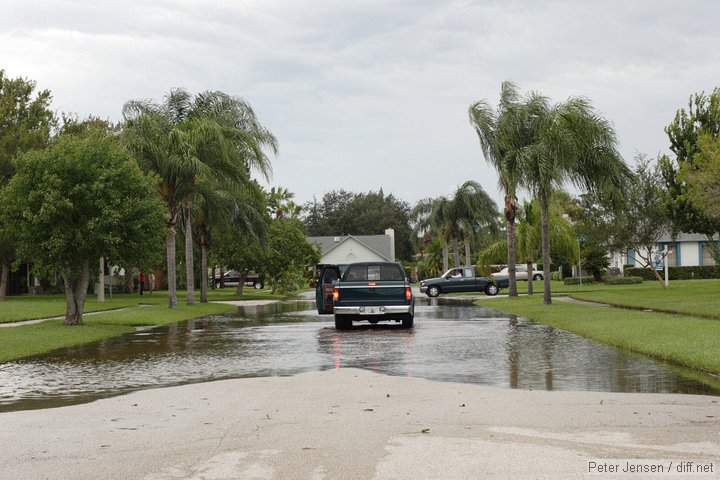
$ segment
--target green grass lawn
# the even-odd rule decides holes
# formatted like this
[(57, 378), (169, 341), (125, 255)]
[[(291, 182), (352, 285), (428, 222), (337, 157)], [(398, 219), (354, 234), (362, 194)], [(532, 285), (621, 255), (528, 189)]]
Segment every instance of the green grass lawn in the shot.
[(657, 308), (658, 300), (667, 300), (663, 304), (679, 312), (688, 312), (681, 315), (642, 311), (571, 304), (555, 300), (551, 306), (542, 304), (542, 292), (531, 297), (484, 300), (479, 300), (477, 304), (508, 313), (522, 316), (547, 325), (567, 330), (598, 341), (716, 375), (720, 375), (720, 321), (713, 318), (698, 318), (696, 312), (711, 312), (714, 304), (715, 310), (720, 310), (720, 294), (710, 298), (712, 290), (720, 288), (720, 281), (689, 281), (690, 286), (682, 287), (680, 281), (671, 286), (672, 299), (663, 299), (669, 293), (658, 284), (649, 283), (640, 285), (620, 286), (584, 286), (583, 292), (565, 292), (576, 298), (642, 307), (646, 304)]
[[(209, 315), (220, 314), (235, 310), (233, 306), (212, 303), (189, 306), (185, 304), (186, 298), (184, 293), (178, 295), (178, 306), (175, 310), (167, 308), (167, 292), (156, 292), (151, 295), (125, 294), (114, 295), (112, 300), (107, 297), (105, 303), (98, 303), (94, 296), (89, 296), (86, 303), (86, 312), (104, 311), (94, 315), (85, 315), (81, 326), (64, 326), (61, 320), (49, 320), (40, 324), (0, 328), (0, 363), (51, 351), (60, 348), (98, 341), (132, 331), (137, 326), (163, 325)], [(46, 296), (32, 296), (10, 297), (0, 305), (0, 322), (11, 322), (65, 315), (65, 298), (60, 295)], [(264, 290), (244, 289), (242, 300), (270, 299), (279, 300), (286, 297)], [(209, 301), (239, 300), (234, 288), (219, 290), (209, 290)], [(122, 308), (126, 310), (103, 311)], [(195, 298), (199, 301), (199, 291)]]
[[(56, 317), (65, 315), (65, 299), (63, 295), (31, 295), (29, 296), (8, 296), (5, 302), (0, 303), (0, 323)], [(158, 291), (151, 294), (114, 294), (111, 300), (108, 294), (104, 303), (98, 303), (95, 295), (89, 295), (86, 300), (85, 312), (92, 312), (132, 307), (140, 305), (167, 305), (167, 291)], [(237, 296), (234, 288), (208, 290), (208, 301), (235, 300), (276, 299), (282, 299), (283, 295), (271, 294), (269, 289), (257, 290), (250, 288), (244, 289), (242, 298)], [(186, 296), (184, 292), (178, 292), (178, 305), (186, 303)], [(199, 302), (200, 295), (198, 290), (195, 296), (197, 302)]]
[(668, 289), (664, 289), (658, 282), (647, 281), (637, 285), (613, 286), (607, 286), (603, 288), (589, 288), (568, 292), (574, 298), (605, 303), (618, 306), (678, 313), (716, 319), (720, 319), (720, 280), (712, 280), (685, 280), (671, 281)]

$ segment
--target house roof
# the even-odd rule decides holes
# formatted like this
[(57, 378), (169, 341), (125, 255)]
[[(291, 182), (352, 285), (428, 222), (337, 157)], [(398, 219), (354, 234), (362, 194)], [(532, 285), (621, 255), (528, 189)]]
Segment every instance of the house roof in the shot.
[[(670, 233), (665, 233), (659, 238), (658, 242), (680, 242), (684, 241), (699, 242), (705, 242), (709, 240), (707, 236), (702, 234), (692, 233), (677, 233), (674, 238)], [(714, 240), (718, 240), (718, 234), (713, 237)]]
[(384, 234), (382, 235), (349, 235), (341, 237), (328, 236), (314, 237), (308, 237), (308, 242), (318, 245), (323, 256), (327, 254), (341, 244), (351, 239), (359, 243), (368, 248), (387, 260), (390, 260), (391, 254), (391, 237)]

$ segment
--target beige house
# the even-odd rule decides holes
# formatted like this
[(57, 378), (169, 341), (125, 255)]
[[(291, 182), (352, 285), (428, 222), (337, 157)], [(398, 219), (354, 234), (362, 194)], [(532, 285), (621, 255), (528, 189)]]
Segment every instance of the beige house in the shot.
[(320, 237), (308, 237), (308, 242), (317, 245), (321, 253), (319, 264), (346, 264), (355, 262), (378, 261), (395, 261), (395, 240), (394, 229), (388, 228), (383, 235), (355, 235)]

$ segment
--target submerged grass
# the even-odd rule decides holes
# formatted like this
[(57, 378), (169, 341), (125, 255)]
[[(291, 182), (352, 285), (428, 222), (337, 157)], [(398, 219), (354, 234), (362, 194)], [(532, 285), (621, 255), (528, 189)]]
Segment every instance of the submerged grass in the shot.
[(720, 375), (720, 321), (690, 316), (581, 305), (555, 301), (550, 306), (542, 304), (542, 294), (529, 297), (509, 298), (475, 302), (480, 305), (507, 313), (525, 317), (534, 321), (573, 332), (582, 336), (631, 351), (715, 375)]
[[(83, 317), (84, 324), (79, 326), (64, 326), (61, 320), (48, 320), (39, 324), (0, 328), (0, 363), (49, 352), (61, 348), (98, 341), (132, 331), (138, 326), (152, 326), (163, 325), (205, 316), (221, 314), (235, 310), (232, 305), (209, 303), (187, 306), (185, 295), (179, 295), (177, 309), (167, 309), (167, 292), (156, 292), (151, 295), (125, 294), (115, 294), (112, 300), (107, 297), (105, 303), (98, 303), (95, 297), (87, 297), (86, 312), (103, 312)], [(42, 296), (10, 297), (0, 305), (0, 323), (14, 322), (65, 315), (65, 300), (62, 295)], [(242, 297), (235, 296), (235, 288), (209, 291), (209, 301), (270, 299), (279, 300), (285, 297), (265, 290), (246, 289)]]

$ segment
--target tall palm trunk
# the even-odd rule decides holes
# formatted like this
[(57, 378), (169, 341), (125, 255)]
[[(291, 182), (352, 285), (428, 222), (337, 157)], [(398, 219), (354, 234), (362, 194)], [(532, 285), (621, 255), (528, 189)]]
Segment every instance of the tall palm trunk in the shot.
[(457, 237), (453, 236), (453, 241), (454, 259), (455, 267), (460, 267), (461, 265), (460, 260), (460, 256), (459, 243)]
[(168, 286), (168, 304), (169, 308), (177, 308), (177, 284), (176, 261), (176, 236), (177, 210), (169, 205), (168, 212), (168, 218), (167, 223), (168, 233), (166, 239), (166, 251), (168, 276), (167, 280)]
[(470, 241), (469, 237), (467, 233), (465, 233), (464, 237), (465, 259), (465, 265), (472, 265), (472, 262), (470, 254)]
[(5, 301), (8, 287), (9, 279), (10, 268), (9, 264), (2, 260), (2, 271), (0, 277), (0, 301)]
[(187, 305), (195, 305), (194, 269), (193, 240), (191, 224), (191, 202), (189, 202), (183, 210), (184, 229), (185, 239), (185, 256), (186, 276), (187, 298)]
[(62, 272), (66, 301), (66, 313), (64, 323), (66, 325), (80, 325), (83, 323), (82, 319), (84, 311), (85, 302), (90, 279), (90, 272), (89, 261), (86, 259), (83, 264), (79, 277), (72, 276), (66, 272)]
[(550, 255), (549, 224), (549, 200), (546, 195), (541, 195), (540, 201), (541, 211), (541, 237), (543, 261), (544, 295), (543, 300), (544, 304), (549, 305), (552, 303), (551, 296), (550, 265), (551, 260)]
[(533, 266), (532, 262), (527, 262), (526, 265), (526, 269), (528, 273), (527, 278), (527, 285), (528, 295), (532, 295), (534, 294), (533, 289), (533, 276), (532, 274), (533, 270)]
[(202, 228), (198, 237), (198, 241), (200, 246), (201, 262), (201, 269), (200, 302), (203, 303), (208, 303), (208, 271), (207, 260), (208, 238), (208, 234), (204, 227)]
[(508, 294), (509, 297), (518, 297), (516, 278), (516, 271), (515, 267), (516, 263), (516, 250), (515, 227), (516, 210), (517, 208), (514, 201), (514, 195), (509, 193), (505, 195), (505, 211), (506, 227), (508, 251), (507, 253), (509, 289)]
[(443, 248), (443, 273), (449, 270), (449, 250), (447, 241), (443, 240), (442, 244)]

